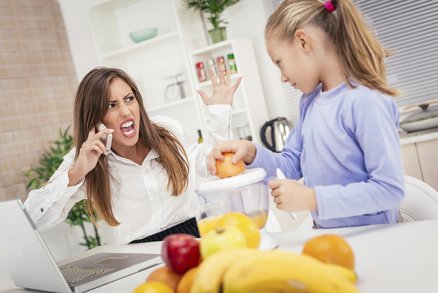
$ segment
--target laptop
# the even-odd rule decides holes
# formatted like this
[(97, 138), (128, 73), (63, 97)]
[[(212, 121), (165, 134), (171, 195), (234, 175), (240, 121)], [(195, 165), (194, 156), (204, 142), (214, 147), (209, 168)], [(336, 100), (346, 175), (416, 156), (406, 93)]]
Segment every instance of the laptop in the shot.
[(73, 262), (58, 266), (41, 236), (20, 200), (0, 202), (0, 258), (16, 286), (30, 289), (53, 292), (84, 292), (162, 263), (162, 259), (159, 254), (128, 253), (96, 253)]

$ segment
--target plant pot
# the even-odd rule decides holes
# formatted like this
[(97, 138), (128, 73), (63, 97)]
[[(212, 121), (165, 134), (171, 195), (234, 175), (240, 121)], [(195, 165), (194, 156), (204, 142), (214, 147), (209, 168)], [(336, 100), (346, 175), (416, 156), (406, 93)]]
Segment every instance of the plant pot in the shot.
[(214, 28), (208, 31), (212, 43), (217, 43), (226, 40), (227, 36), (226, 29), (226, 27), (217, 27), (219, 28)]

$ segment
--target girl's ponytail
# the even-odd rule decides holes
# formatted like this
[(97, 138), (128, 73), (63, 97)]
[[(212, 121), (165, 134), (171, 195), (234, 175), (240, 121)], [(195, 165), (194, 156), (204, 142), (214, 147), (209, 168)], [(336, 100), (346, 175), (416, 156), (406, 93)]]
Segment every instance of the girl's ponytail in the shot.
[(332, 31), (326, 31), (332, 40), (337, 52), (344, 65), (345, 72), (348, 77), (352, 77), (361, 84), (394, 97), (398, 94), (397, 90), (388, 86), (386, 76), (386, 71), (384, 62), (384, 58), (388, 56), (388, 52), (375, 37), (371, 29), (367, 26), (358, 10), (350, 0), (331, 0), (335, 10), (331, 21), (335, 21)]

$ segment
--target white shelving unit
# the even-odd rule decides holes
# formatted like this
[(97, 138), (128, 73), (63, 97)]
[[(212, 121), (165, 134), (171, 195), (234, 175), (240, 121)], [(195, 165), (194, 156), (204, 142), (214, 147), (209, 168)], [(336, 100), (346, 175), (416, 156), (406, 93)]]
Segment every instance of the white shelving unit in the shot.
[[(186, 9), (181, 0), (95, 0), (89, 12), (91, 26), (99, 59), (99, 63), (104, 66), (121, 68), (129, 74), (136, 82), (144, 100), (146, 110), (151, 117), (158, 115), (164, 115), (174, 118), (182, 123), (188, 139), (196, 142), (197, 136), (197, 130), (204, 128), (199, 104), (202, 100), (196, 96), (191, 77), (186, 48), (193, 48), (205, 43), (189, 35), (185, 36), (183, 31), (189, 31), (198, 36), (203, 36), (202, 25), (200, 16)], [(133, 42), (129, 37), (129, 33), (148, 27), (156, 27), (158, 32), (156, 37), (137, 43)], [(177, 74), (179, 81), (183, 81), (184, 98), (181, 98), (177, 95), (166, 95), (166, 88), (175, 81)], [(190, 22), (185, 21), (190, 18)]]
[[(268, 120), (268, 116), (253, 48), (250, 40), (242, 39), (230, 40), (206, 47), (205, 33), (200, 15), (187, 8), (185, 3), (181, 0), (93, 0), (89, 13), (91, 26), (100, 65), (121, 68), (129, 74), (136, 82), (143, 97), (146, 109), (150, 116), (163, 115), (176, 119), (182, 123), (188, 140), (196, 142), (199, 128), (205, 133), (205, 122), (209, 114), (195, 90), (202, 89), (208, 94), (212, 94), (211, 81), (197, 82), (195, 63), (201, 61), (205, 62), (209, 59), (224, 56), (227, 61), (227, 54), (233, 53), (238, 71), (231, 77), (233, 83), (238, 77), (243, 76), (243, 80), (234, 98), (232, 117), (232, 131), (234, 139), (243, 138), (260, 142), (259, 131), (264, 122)], [(135, 44), (129, 37), (130, 33), (147, 27), (156, 27), (158, 32), (157, 37)], [(174, 83), (177, 75), (179, 81), (184, 80), (183, 86), (184, 98), (173, 95), (166, 95), (166, 90), (170, 84)]]
[[(227, 55), (233, 52), (238, 72), (231, 75), (231, 80), (233, 84), (239, 76), (243, 76), (242, 81), (234, 97), (232, 117), (232, 131), (234, 139), (248, 139), (260, 143), (260, 129), (264, 122), (268, 121), (268, 115), (255, 56), (251, 40), (245, 39), (234, 39), (219, 43), (193, 51), (189, 54), (191, 66), (192, 77), (195, 82), (195, 87), (203, 90), (207, 92), (211, 92), (211, 83), (208, 76), (208, 81), (199, 82), (197, 75), (195, 64), (199, 62), (203, 62), (208, 75), (208, 69), (207, 63), (209, 59), (217, 60), (217, 57), (223, 56), (225, 60), (225, 66), (229, 67), (227, 60)], [(209, 117), (204, 105), (200, 105), (202, 117)], [(246, 126), (247, 131), (244, 130)]]

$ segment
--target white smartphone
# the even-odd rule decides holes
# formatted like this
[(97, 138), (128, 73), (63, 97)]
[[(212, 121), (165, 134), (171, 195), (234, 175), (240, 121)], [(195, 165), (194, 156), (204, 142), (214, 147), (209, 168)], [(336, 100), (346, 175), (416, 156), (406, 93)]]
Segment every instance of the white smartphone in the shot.
[[(112, 134), (106, 134), (100, 139), (105, 146), (107, 153), (110, 151), (112, 142)], [(101, 122), (100, 122), (97, 127), (98, 132), (102, 131), (108, 128)]]

